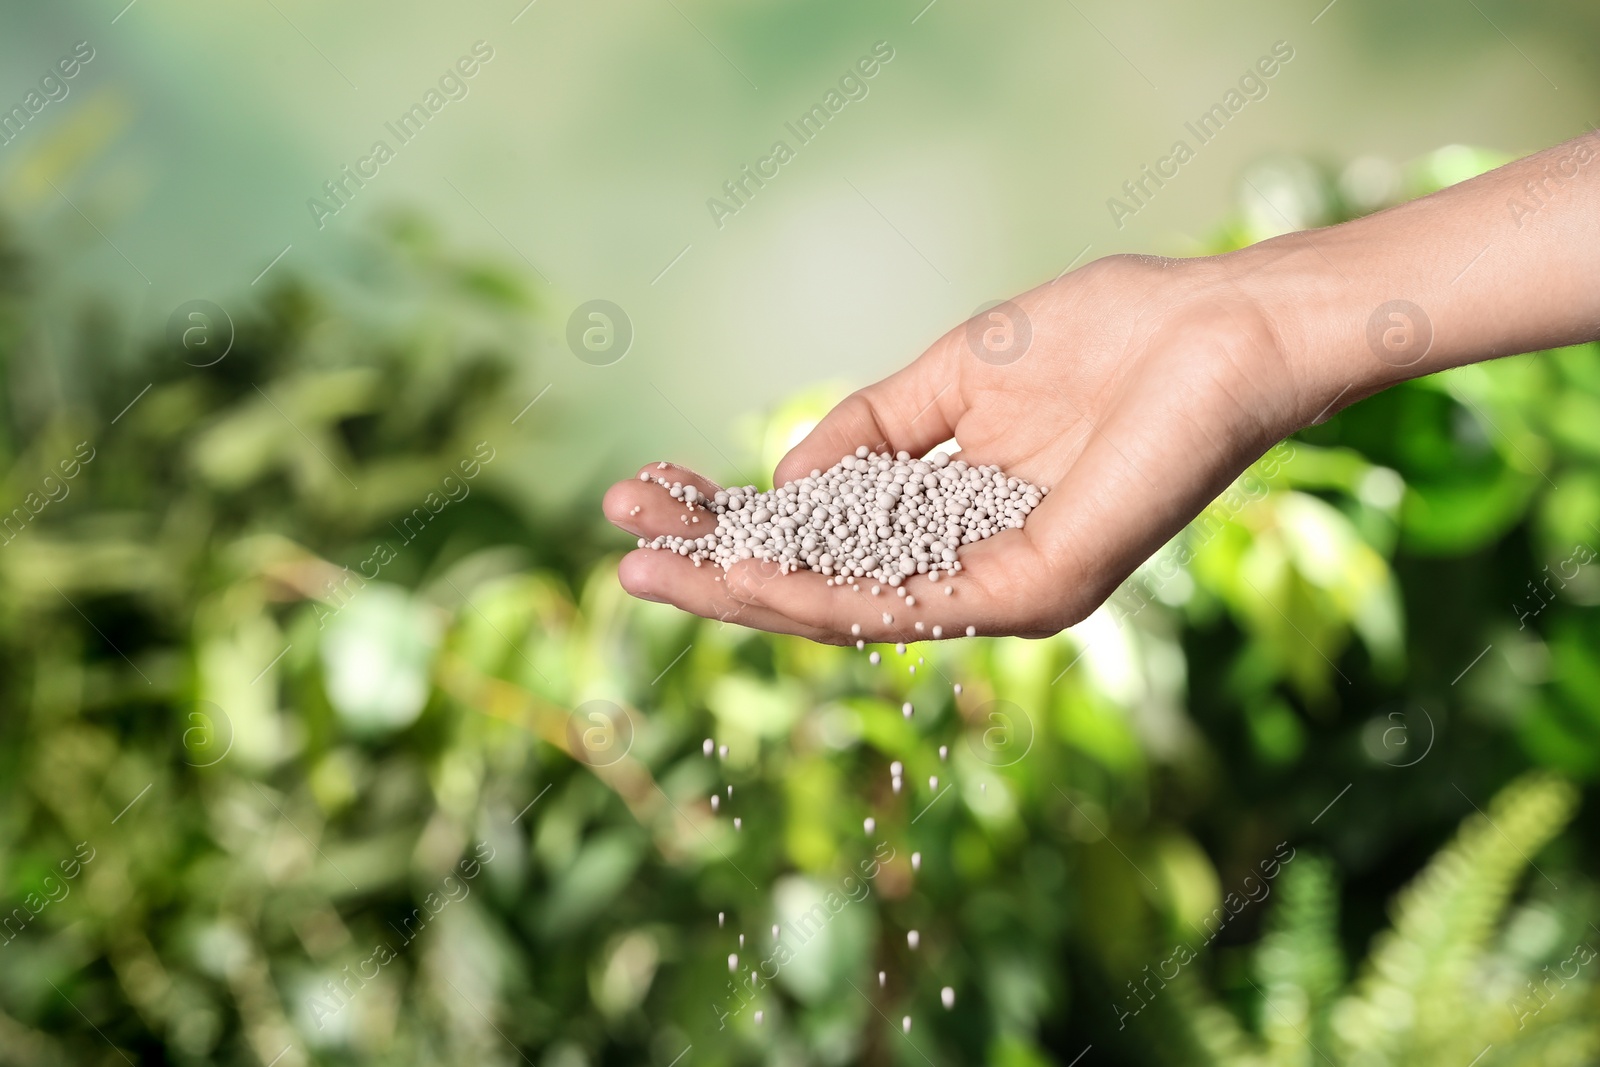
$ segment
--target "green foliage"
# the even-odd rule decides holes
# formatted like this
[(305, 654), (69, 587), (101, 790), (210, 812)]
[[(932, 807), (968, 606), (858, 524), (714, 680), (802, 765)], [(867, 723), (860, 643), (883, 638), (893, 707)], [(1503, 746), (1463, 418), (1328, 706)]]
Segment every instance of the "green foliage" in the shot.
[[(1507, 1042), (1510, 1018), (1487, 993), (1483, 972), (1485, 951), (1525, 868), (1571, 817), (1577, 804), (1573, 788), (1559, 780), (1543, 778), (1513, 782), (1497, 796), (1486, 814), (1471, 816), (1453, 842), (1441, 851), (1399, 897), (1394, 910), (1393, 931), (1377, 939), (1353, 996), (1336, 1007), (1334, 1022), (1336, 1045), (1347, 1060), (1363, 1063), (1447, 1062), (1460, 1054), (1474, 1055), (1486, 1045)], [(1476, 1000), (1477, 1008), (1463, 1013), (1463, 1008)]]
[(1288, 1067), (1313, 1062), (1317, 1049), (1330, 1045), (1330, 1016), (1344, 977), (1344, 961), (1337, 930), (1338, 900), (1331, 862), (1308, 854), (1297, 859), (1284, 876), (1280, 898), (1271, 915), (1269, 929), (1256, 950), (1252, 962), (1262, 990), (1261, 1031), (1266, 1044), (1266, 1061), (1277, 1067)]
[(1391, 928), (1378, 934), (1354, 984), (1344, 989), (1333, 869), (1326, 860), (1306, 856), (1290, 863), (1268, 931), (1251, 959), (1255, 1031), (1248, 1031), (1188, 982), (1176, 1002), (1179, 1025), (1191, 1036), (1198, 1063), (1295, 1067), (1321, 1062), (1341, 1065), (1488, 1063), (1583, 1064), (1600, 1051), (1600, 1026), (1592, 977), (1581, 968), (1596, 957), (1585, 932), (1554, 978), (1538, 959), (1515, 963), (1493, 945), (1517, 885), (1536, 856), (1575, 814), (1577, 797), (1569, 783), (1546, 775), (1530, 775), (1505, 786), (1484, 812), (1476, 813), (1395, 899)]
[[(0, 240), (0, 453), (5, 459), (0, 574), (0, 1062), (347, 1063), (659, 1063), (817, 1062), (1070, 1064), (1091, 1043), (1096, 1062), (1405, 1063), (1464, 1067), (1484, 1034), (1492, 1062), (1567, 1062), (1586, 1038), (1578, 979), (1534, 1002), (1519, 982), (1566, 964), (1595, 909), (1588, 858), (1552, 837), (1571, 811), (1571, 787), (1537, 776), (1507, 790), (1480, 825), (1471, 808), (1533, 765), (1583, 780), (1600, 771), (1600, 685), (1593, 679), (1600, 569), (1572, 563), (1600, 520), (1593, 429), (1600, 377), (1594, 346), (1451, 373), (1368, 400), (1269, 454), (1082, 627), (1049, 640), (962, 642), (917, 650), (872, 669), (859, 654), (698, 620), (621, 594), (613, 569), (626, 540), (605, 528), (594, 505), (604, 473), (564, 463), (587, 437), (547, 400), (523, 420), (542, 334), (540, 296), (499, 265), (463, 261), (416, 219), (397, 219), (363, 246), (349, 277), (282, 285), (237, 318), (234, 349), (207, 368), (155, 338), (127, 347), (102, 313), (65, 349), (30, 284), (26, 257)], [(748, 1003), (730, 987), (729, 954), (758, 967), (772, 923), (862, 888)], [(827, 400), (818, 393), (752, 422), (744, 468), (765, 468)], [(1221, 913), (1228, 927), (1133, 1017), (1127, 991)], [(1376, 910), (1465, 815), (1468, 825), (1415, 882), (1351, 988), (1343, 960), (1364, 954)], [(1244, 902), (1279, 842), (1296, 849), (1264, 904)], [(1453, 152), (1417, 170), (1417, 183), (1463, 173), (1476, 158)], [(1512, 895), (1525, 854), (1559, 887)], [(554, 505), (561, 472), (584, 483), (581, 513)], [(1475, 1005), (1471, 1027), (1450, 1021), (1454, 996)]]

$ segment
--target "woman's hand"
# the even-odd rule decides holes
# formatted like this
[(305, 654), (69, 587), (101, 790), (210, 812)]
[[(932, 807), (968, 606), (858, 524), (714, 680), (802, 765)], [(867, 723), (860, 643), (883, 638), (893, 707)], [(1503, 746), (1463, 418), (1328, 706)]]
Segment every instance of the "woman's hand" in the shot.
[[(1328, 229), (1293, 233), (1223, 256), (1187, 260), (1117, 257), (1097, 261), (956, 328), (904, 370), (845, 399), (779, 466), (777, 484), (832, 465), (860, 445), (921, 455), (953, 435), (970, 462), (991, 464), (1052, 490), (1023, 526), (966, 547), (948, 597), (917, 576), (906, 583), (917, 605), (836, 585), (809, 571), (775, 577), (775, 565), (743, 562), (727, 573), (663, 551), (637, 550), (622, 560), (619, 577), (627, 591), (707, 616), (826, 641), (850, 641), (854, 625), (866, 640), (921, 640), (938, 624), (944, 633), (1049, 635), (1087, 616), (1138, 566), (1274, 442), (1335, 409), (1399, 381), (1478, 360), (1600, 338), (1600, 135), (1599, 131), (1385, 212)], [(604, 500), (610, 521), (642, 538), (684, 532), (689, 513), (658, 486), (634, 479), (614, 485)], [(650, 471), (716, 489), (687, 471)]]
[[(1257, 304), (1232, 285), (1221, 259), (1164, 260), (1123, 257), (1100, 260), (952, 329), (907, 368), (843, 401), (777, 466), (775, 485), (830, 467), (861, 445), (920, 456), (953, 436), (970, 462), (991, 464), (1052, 490), (1024, 526), (962, 549), (963, 571), (933, 583), (919, 575), (905, 583), (915, 607), (896, 596), (828, 585), (820, 574), (802, 571), (777, 577), (775, 565), (750, 560), (727, 571), (664, 551), (639, 549), (622, 560), (619, 578), (630, 593), (707, 616), (830, 642), (853, 642), (852, 625), (869, 641), (922, 641), (939, 625), (944, 635), (983, 634), (1050, 635), (1082, 619), (1261, 453), (1303, 422), (1305, 403), (1280, 350), (1275, 329)], [(639, 537), (710, 532), (716, 515), (686, 507), (656, 484), (633, 478), (611, 487), (603, 506), (610, 521)], [(689, 472), (650, 464), (644, 474), (693, 483), (709, 494), (717, 487)], [(700, 530), (685, 529), (685, 515), (700, 519)]]

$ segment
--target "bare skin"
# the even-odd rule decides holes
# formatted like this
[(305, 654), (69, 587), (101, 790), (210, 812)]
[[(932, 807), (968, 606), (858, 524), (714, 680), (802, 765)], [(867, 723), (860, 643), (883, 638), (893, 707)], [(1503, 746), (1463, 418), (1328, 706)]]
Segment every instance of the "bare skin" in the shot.
[[(775, 485), (830, 466), (862, 444), (920, 455), (953, 436), (971, 463), (990, 463), (1052, 490), (1025, 525), (963, 549), (963, 571), (934, 585), (920, 575), (906, 583), (917, 605), (833, 585), (811, 571), (776, 576), (776, 566), (749, 561), (726, 572), (667, 552), (639, 549), (622, 559), (618, 575), (627, 592), (701, 615), (832, 643), (867, 641), (924, 641), (938, 623), (947, 638), (964, 634), (1048, 636), (1087, 617), (1140, 564), (1176, 534), (1252, 462), (1282, 438), (1392, 384), (1463, 364), (1600, 338), (1600, 132), (1569, 142), (1438, 193), (1341, 226), (1286, 235), (1227, 255), (1180, 260), (1125, 256), (1102, 259), (1015, 298), (998, 318), (955, 328), (905, 368), (843, 400), (776, 468)], [(634, 478), (613, 485), (602, 505), (610, 522), (639, 537), (684, 533), (687, 513), (714, 527), (715, 516), (672, 499), (663, 488)], [(1022, 320), (1032, 329), (1027, 349), (985, 349), (983, 330)], [(642, 469), (714, 492), (717, 486), (685, 469)]]

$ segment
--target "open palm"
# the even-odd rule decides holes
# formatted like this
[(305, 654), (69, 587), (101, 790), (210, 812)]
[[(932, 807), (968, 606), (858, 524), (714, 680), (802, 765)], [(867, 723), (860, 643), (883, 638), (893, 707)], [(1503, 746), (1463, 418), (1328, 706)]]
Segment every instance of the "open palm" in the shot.
[[(969, 463), (989, 463), (1052, 490), (1025, 525), (962, 549), (962, 572), (933, 584), (920, 575), (905, 583), (916, 604), (828, 583), (820, 574), (804, 571), (778, 576), (776, 564), (744, 561), (727, 572), (668, 552), (640, 549), (622, 559), (618, 577), (630, 593), (706, 616), (829, 642), (864, 640), (914, 642), (933, 633), (1042, 636), (1053, 634), (1090, 614), (1143, 561), (1192, 518), (1254, 459), (1303, 420), (1305, 389), (1292, 380), (1270, 321), (1253, 302), (1225, 283), (1210, 261), (1117, 257), (1101, 260), (1016, 298), (950, 331), (907, 368), (846, 398), (778, 464), (775, 485), (833, 465), (860, 445), (921, 455), (954, 436)], [(714, 514), (682, 505), (657, 484), (631, 478), (610, 488), (603, 506), (610, 521), (639, 537), (686, 533), (685, 517), (714, 525)], [(714, 492), (717, 486), (687, 470), (650, 464), (643, 471)]]

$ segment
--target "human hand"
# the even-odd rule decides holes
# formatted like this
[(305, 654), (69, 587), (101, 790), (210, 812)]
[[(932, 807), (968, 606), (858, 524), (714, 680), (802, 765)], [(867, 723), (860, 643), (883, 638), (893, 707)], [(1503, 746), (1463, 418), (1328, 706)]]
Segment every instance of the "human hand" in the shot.
[[(746, 561), (726, 573), (660, 550), (639, 550), (623, 558), (618, 575), (628, 592), (711, 617), (836, 643), (853, 639), (913, 642), (933, 633), (1046, 636), (1082, 619), (1276, 440), (1394, 382), (1479, 360), (1600, 339), (1600, 172), (1599, 131), (1384, 212), (1325, 230), (1291, 233), (1224, 256), (1184, 260), (1112, 256), (1041, 286), (947, 334), (911, 365), (841, 402), (776, 468), (776, 484), (831, 466), (860, 445), (920, 455), (953, 435), (971, 463), (988, 463), (1052, 490), (1024, 525), (963, 548), (961, 573), (941, 579), (955, 594), (885, 602), (807, 571), (776, 576), (776, 565)], [(614, 523), (640, 537), (683, 533), (691, 513), (658, 486), (631, 478), (607, 492), (604, 511)], [(717, 487), (687, 471), (646, 469), (712, 492)], [(913, 577), (906, 585), (912, 596), (931, 584)]]
[[(963, 548), (961, 573), (938, 580), (954, 590), (946, 597), (920, 576), (905, 583), (916, 604), (829, 583), (807, 570), (778, 576), (776, 565), (746, 560), (725, 573), (669, 552), (642, 548), (623, 558), (618, 575), (628, 592), (709, 617), (834, 643), (853, 642), (852, 625), (869, 641), (923, 641), (938, 624), (946, 637), (967, 633), (1047, 636), (1082, 619), (1263, 451), (1304, 422), (1306, 401), (1282, 353), (1273, 324), (1255, 300), (1235, 286), (1222, 259), (1168, 260), (1120, 257), (1102, 260), (1023, 295), (951, 331), (905, 369), (843, 400), (777, 467), (775, 485), (830, 467), (861, 445), (918, 456), (954, 436), (970, 463), (988, 463), (1052, 490), (1023, 526)], [(686, 535), (685, 516), (715, 526), (715, 514), (675, 501), (661, 486), (634, 478), (613, 485), (603, 503), (609, 520), (635, 536)], [(718, 487), (692, 472), (649, 464), (642, 472), (714, 493)]]

